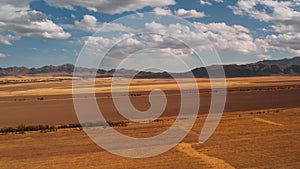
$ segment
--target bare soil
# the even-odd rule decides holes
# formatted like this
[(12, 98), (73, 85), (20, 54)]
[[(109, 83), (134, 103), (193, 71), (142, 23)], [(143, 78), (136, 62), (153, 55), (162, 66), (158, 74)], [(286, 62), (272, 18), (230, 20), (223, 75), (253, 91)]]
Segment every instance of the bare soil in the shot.
[[(24, 77), (10, 79), (20, 83), (0, 85), (0, 105), (1, 109), (0, 114), (0, 127), (14, 127), (21, 124), (28, 125), (32, 125), (47, 124), (52, 125), (61, 124), (78, 123), (77, 117), (74, 108), (72, 97), (72, 88), (71, 79), (57, 80), (53, 77), (45, 77), (41, 79), (35, 79), (29, 78), (31, 82), (23, 83), (28, 78)], [(277, 77), (239, 78), (232, 78), (227, 80), (227, 99), (225, 108), (225, 112), (232, 112), (273, 108), (279, 108), (300, 107), (300, 76), (279, 76)], [(159, 88), (165, 92), (168, 100), (166, 108), (162, 116), (176, 116), (180, 108), (180, 93), (177, 85), (174, 80), (168, 79), (134, 79), (130, 87), (130, 92), (136, 95), (130, 98), (134, 106), (141, 111), (145, 111), (150, 107), (148, 95), (151, 90)], [(108, 121), (116, 121), (125, 119), (117, 112), (109, 92), (111, 79), (107, 78), (97, 79), (96, 86), (96, 93), (98, 104), (102, 112)], [(200, 106), (199, 114), (206, 114), (209, 110), (211, 99), (210, 84), (208, 79), (197, 79), (200, 90)], [(182, 93), (189, 94), (188, 86)], [(190, 81), (189, 79), (182, 79), (188, 85)], [(121, 88), (119, 97), (124, 97)], [(193, 100), (190, 100), (191, 104), (193, 104)], [(120, 82), (122, 85), (122, 78)]]

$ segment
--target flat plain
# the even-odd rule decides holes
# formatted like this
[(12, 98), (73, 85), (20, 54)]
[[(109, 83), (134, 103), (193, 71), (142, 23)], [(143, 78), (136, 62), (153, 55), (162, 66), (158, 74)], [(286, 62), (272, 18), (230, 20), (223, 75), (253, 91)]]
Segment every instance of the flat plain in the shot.
[[(60, 129), (54, 132), (26, 132), (22, 134), (10, 133), (4, 133), (0, 135), (0, 168), (300, 168), (300, 128), (299, 124), (300, 118), (300, 76), (273, 76), (271, 77), (239, 78), (227, 78), (227, 98), (223, 117), (216, 131), (208, 141), (202, 144), (198, 143), (198, 137), (210, 106), (211, 96), (210, 83), (208, 79), (197, 79), (200, 96), (200, 108), (197, 120), (192, 130), (181, 143), (169, 151), (158, 156), (144, 159), (135, 159), (123, 158), (109, 153), (99, 147), (81, 130), (77, 128), (69, 129)], [(44, 77), (9, 77), (0, 79), (0, 117), (0, 128), (13, 127), (20, 125), (58, 125), (78, 123), (72, 100), (72, 77)], [(159, 88), (165, 92), (168, 100), (167, 107), (158, 121), (145, 124), (128, 123), (128, 126), (116, 127), (118, 131), (133, 137), (147, 137), (159, 134), (164, 131), (172, 124), (178, 113), (181, 94), (174, 80), (170, 79), (135, 79), (131, 82), (130, 91), (130, 98), (134, 106), (141, 111), (146, 110), (150, 107), (148, 95), (151, 90)], [(118, 112), (113, 103), (110, 91), (111, 79), (107, 78), (96, 79), (96, 95), (99, 106), (107, 120), (112, 121), (126, 120)], [(125, 88), (122, 84), (125, 79), (119, 78), (119, 96), (123, 97)], [(189, 94), (190, 79), (182, 79), (186, 86), (183, 94)], [(82, 86), (83, 90), (89, 86)]]

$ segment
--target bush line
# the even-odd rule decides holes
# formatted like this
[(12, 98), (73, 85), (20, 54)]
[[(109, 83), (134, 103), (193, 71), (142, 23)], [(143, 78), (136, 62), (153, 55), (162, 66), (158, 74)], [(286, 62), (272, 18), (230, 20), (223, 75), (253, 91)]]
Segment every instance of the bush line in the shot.
[(79, 128), (81, 129), (84, 127), (102, 127), (100, 126), (107, 127), (107, 126), (116, 127), (127, 126), (129, 122), (125, 121), (121, 121), (119, 122), (92, 122), (80, 124), (79, 123), (75, 124), (59, 125), (28, 125), (30, 126), (23, 125), (23, 124), (16, 127), (1, 128), (0, 131), (0, 133), (18, 133), (23, 134), (24, 132), (33, 131), (40, 131), (44, 132), (51, 131), (56, 131), (59, 129), (75, 128)]

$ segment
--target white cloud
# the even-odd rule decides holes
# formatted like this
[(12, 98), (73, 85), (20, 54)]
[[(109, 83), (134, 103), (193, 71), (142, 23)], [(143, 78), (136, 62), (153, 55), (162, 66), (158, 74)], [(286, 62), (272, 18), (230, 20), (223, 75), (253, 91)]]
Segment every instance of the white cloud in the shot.
[[(240, 25), (234, 25), (230, 26), (225, 23), (211, 23), (207, 24), (196, 22), (193, 24), (200, 30), (204, 33), (204, 34), (212, 43), (218, 50), (224, 51), (235, 52), (244, 54), (257, 53), (264, 52), (263, 48), (257, 43), (250, 33), (249, 29)], [(156, 22), (152, 22), (145, 25), (147, 30), (152, 31), (159, 30), (163, 34), (169, 34), (175, 37), (175, 38), (180, 37), (186, 40), (191, 44), (196, 47), (201, 47), (205, 48), (209, 44), (203, 44), (204, 36), (200, 33), (195, 32), (190, 30), (189, 27), (179, 24), (172, 24), (167, 26)]]
[(0, 60), (2, 58), (6, 58), (8, 56), (4, 55), (6, 54), (0, 53)]
[(192, 55), (193, 53), (194, 55), (194, 51), (188, 48), (177, 49), (169, 48), (168, 48), (161, 49), (162, 52), (166, 52), (172, 55), (174, 55), (182, 57), (188, 57)]
[(248, 33), (250, 33), (250, 30), (247, 28), (243, 26), (239, 25), (233, 25), (233, 28), (238, 31)]
[[(239, 0), (236, 6), (230, 6), (231, 10), (232, 8), (235, 15), (246, 15), (252, 18), (262, 21), (272, 23), (271, 27), (277, 34), (267, 35), (265, 38), (265, 40), (268, 44), (267, 48), (271, 48), (275, 49), (288, 51), (296, 54), (300, 54), (300, 12), (296, 10), (292, 7), (299, 6), (299, 1), (267, 1), (251, 0), (247, 1)], [(256, 5), (260, 5), (260, 8), (264, 8), (262, 9), (258, 10)]]
[(207, 5), (211, 6), (213, 4), (211, 2), (223, 3), (225, 1), (223, 0), (200, 0), (200, 4), (203, 5)]
[(84, 31), (93, 32), (100, 31), (101, 29), (101, 32), (121, 31), (126, 32), (134, 32), (135, 30), (131, 28), (118, 23), (100, 23), (95, 16), (89, 15), (84, 15), (82, 20), (78, 21), (75, 21), (74, 24), (66, 24), (62, 25), (65, 29), (84, 30)]
[[(241, 25), (228, 25), (225, 23), (208, 23), (208, 24), (197, 22), (193, 23), (197, 28), (203, 32), (203, 33), (193, 30), (188, 26), (179, 23), (173, 24), (167, 24), (167, 25), (155, 22), (148, 23), (145, 23), (145, 32), (156, 32), (162, 35), (154, 34), (148, 35), (143, 33), (140, 37), (132, 36), (134, 34), (124, 34), (120, 37), (109, 38), (107, 37), (89, 37), (85, 39), (85, 43), (93, 44), (97, 49), (97, 53), (104, 53), (106, 48), (109, 48), (117, 42), (119, 43), (109, 52), (110, 59), (106, 61), (107, 65), (116, 66), (114, 64), (123, 57), (131, 54), (137, 51), (149, 48), (154, 49), (158, 49), (163, 53), (168, 53), (188, 60), (191, 65), (198, 63), (192, 56), (194, 53), (193, 49), (200, 49), (202, 53), (200, 55), (205, 57), (207, 50), (211, 48), (210, 44), (206, 39), (207, 37), (217, 50), (234, 53), (247, 54), (253, 54), (259, 57), (268, 58), (268, 43), (263, 39), (256, 39), (252, 37), (249, 29)], [(167, 34), (169, 38), (162, 36)], [(181, 43), (182, 39), (186, 44)], [(157, 56), (161, 55), (158, 51)]]
[(162, 34), (166, 34), (166, 26), (162, 24), (156, 22), (152, 22), (150, 23), (146, 23), (145, 26), (146, 30), (153, 31), (153, 32), (157, 30)]
[(170, 9), (162, 8), (156, 7), (158, 8), (154, 8), (153, 10), (156, 14), (161, 15), (172, 15), (172, 11)]
[(249, 29), (244, 27), (240, 25), (236, 25), (230, 26), (225, 23), (212, 23), (206, 24), (198, 22), (194, 23), (207, 37), (214, 45), (217, 49), (224, 51), (238, 52), (239, 53), (246, 54), (260, 52), (260, 51), (252, 36), (249, 33)]
[[(170, 37), (156, 34), (149, 33), (151, 34), (144, 34), (133, 36), (133, 34), (125, 34), (119, 37), (111, 38), (105, 38), (100, 36), (96, 37), (87, 37), (85, 41), (86, 47), (85, 57), (87, 57), (89, 61), (94, 59), (96, 63), (95, 57), (97, 53), (104, 53), (108, 52), (105, 58), (102, 62), (102, 66), (107, 69), (116, 68), (121, 61), (126, 58), (131, 56), (138, 57), (137, 59), (133, 60), (136, 64), (134, 65), (126, 65), (128, 66), (132, 66), (139, 65), (140, 62), (147, 63), (157, 66), (157, 65), (166, 66), (168, 67), (170, 63), (174, 62), (170, 56), (174, 56), (182, 58), (189, 60), (191, 58), (187, 56), (193, 55), (193, 51), (186, 47), (181, 41), (177, 41)], [(191, 63), (199, 65), (197, 61), (193, 60)], [(174, 66), (174, 70), (178, 70), (178, 66)], [(165, 64), (166, 60), (168, 60), (168, 65)], [(170, 59), (166, 59), (167, 55)], [(111, 48), (113, 44), (115, 47)], [(133, 67), (126, 67), (131, 68)]]
[(101, 31), (104, 32), (118, 31), (129, 32), (134, 32), (137, 31), (129, 27), (122, 25), (124, 24), (114, 23), (102, 23), (101, 26), (102, 26)]
[[(239, 15), (247, 15), (251, 17), (259, 20), (268, 22), (269, 21), (280, 22), (296, 20), (300, 21), (299, 20), (300, 13), (296, 11), (291, 7), (295, 5), (293, 1), (270, 1), (250, 0), (246, 1), (242, 0), (237, 1), (237, 6), (230, 6), (231, 9), (233, 9), (234, 14)], [(257, 9), (257, 5), (261, 5), (264, 9), (263, 10), (259, 10)]]
[(11, 45), (10, 40), (18, 40), (20, 36), (26, 36), (47, 39), (66, 39), (72, 36), (68, 33), (64, 32), (63, 28), (49, 20), (47, 16), (41, 12), (35, 10), (31, 10), (29, 4), (30, 0), (18, 1), (14, 0), (10, 1), (9, 0), (5, 0), (0, 2), (0, 31), (9, 32), (13, 33), (15, 35), (6, 35), (2, 44)]
[(212, 5), (212, 3), (207, 0), (200, 0), (200, 4), (205, 5)]
[[(208, 23), (208, 24), (197, 22), (193, 23), (197, 28), (203, 32), (203, 33), (193, 30), (188, 26), (179, 23), (173, 24), (167, 24), (167, 25), (155, 22), (145, 23), (145, 32), (155, 32), (161, 34), (161, 35), (155, 34), (148, 35), (143, 33), (141, 36), (137, 37), (132, 34), (124, 34), (120, 37), (109, 38), (107, 37), (89, 37), (85, 39), (85, 43), (93, 44), (98, 49), (97, 53), (101, 53), (105, 52), (105, 49), (118, 42), (118, 43), (115, 47), (111, 49), (108, 55), (109, 59), (104, 62), (107, 65), (114, 67), (122, 58), (138, 51), (151, 48), (152, 49), (160, 49), (154, 53), (149, 54), (149, 61), (154, 58), (151, 56), (165, 56), (160, 53), (168, 53), (185, 59), (191, 65), (199, 66), (199, 62), (193, 57), (194, 51), (193, 49), (200, 49), (201, 53), (200, 56), (205, 56), (207, 50), (211, 48), (211, 44), (206, 39), (207, 37), (217, 50), (231, 53), (252, 54), (260, 58), (267, 59), (271, 56), (268, 54), (269, 44), (265, 39), (256, 39), (252, 37), (249, 29), (241, 25), (228, 25), (225, 23)], [(185, 44), (181, 43), (183, 39)], [(164, 35), (168, 35), (166, 39)], [(95, 54), (91, 54), (92, 57)]]
[(18, 36), (14, 36), (9, 34), (5, 35), (1, 35), (0, 33), (0, 44), (8, 45), (12, 45), (11, 41), (19, 40), (21, 38)]
[(280, 50), (284, 50), (294, 53), (292, 54), (300, 55), (300, 33), (283, 33), (285, 34), (273, 35), (269, 35), (267, 36), (265, 41), (268, 42), (269, 46), (269, 48), (272, 48)]
[(100, 28), (100, 24), (98, 23), (97, 22), (97, 18), (91, 15), (84, 15), (82, 20), (80, 21), (75, 21), (74, 23), (74, 27), (76, 27), (78, 29), (86, 30), (91, 32), (95, 32), (96, 31)]
[(257, 55), (258, 58), (263, 59), (265, 60), (270, 59), (273, 57), (269, 55), (259, 54), (261, 55)]
[(205, 16), (204, 12), (200, 12), (193, 9), (192, 10), (178, 9), (179, 10), (175, 11), (175, 15), (176, 15), (183, 18), (200, 18)]
[(175, 15), (182, 18), (200, 18), (205, 16), (205, 13), (204, 12), (200, 12), (193, 9), (189, 10), (181, 9), (179, 9), (173, 12), (170, 9), (166, 8), (154, 8), (153, 11), (158, 15)]
[(89, 10), (97, 12), (101, 12), (109, 14), (120, 14), (124, 12), (133, 11), (135, 11), (141, 9), (148, 6), (151, 7), (161, 7), (170, 5), (174, 5), (176, 4), (175, 0), (150, 0), (152, 1), (146, 0), (88, 0), (90, 1), (84, 0), (45, 0), (49, 5), (64, 8), (71, 9), (75, 6), (80, 6)]

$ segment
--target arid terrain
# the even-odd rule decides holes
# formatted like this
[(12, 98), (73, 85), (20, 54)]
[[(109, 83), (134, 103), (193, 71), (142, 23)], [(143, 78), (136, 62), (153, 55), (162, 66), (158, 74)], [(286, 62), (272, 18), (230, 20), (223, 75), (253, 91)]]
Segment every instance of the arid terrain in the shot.
[[(110, 154), (99, 147), (79, 128), (75, 127), (55, 130), (49, 130), (18, 132), (3, 132), (0, 136), (0, 168), (300, 168), (300, 128), (299, 124), (300, 118), (300, 76), (271, 76), (266, 77), (231, 78), (227, 79), (227, 99), (224, 113), (221, 122), (212, 137), (206, 142), (202, 144), (198, 143), (199, 134), (210, 106), (211, 97), (210, 83), (208, 79), (204, 78), (197, 79), (200, 95), (200, 108), (198, 117), (193, 129), (181, 143), (169, 151), (156, 157), (144, 159), (129, 159)], [(72, 100), (72, 77), (35, 76), (25, 77), (20, 77), (6, 77), (0, 78), (0, 128), (4, 129), (22, 126), (51, 125), (55, 126), (73, 124), (78, 123)], [(148, 95), (151, 90), (159, 88), (165, 92), (168, 100), (167, 106), (159, 120), (147, 124), (137, 124), (129, 122), (126, 126), (116, 127), (119, 132), (136, 137), (149, 137), (160, 133), (167, 129), (173, 122), (180, 107), (180, 94), (189, 94), (190, 79), (181, 79), (185, 84), (185, 89), (180, 93), (174, 79), (135, 79), (131, 82), (130, 91), (130, 98), (134, 106), (141, 111), (149, 109)], [(106, 119), (114, 122), (125, 120), (118, 112), (114, 106), (110, 92), (110, 78), (98, 78), (96, 82), (96, 93), (98, 104)], [(119, 78), (118, 97), (124, 97), (125, 86), (121, 85), (124, 79)], [(83, 90), (89, 86), (83, 86)]]

